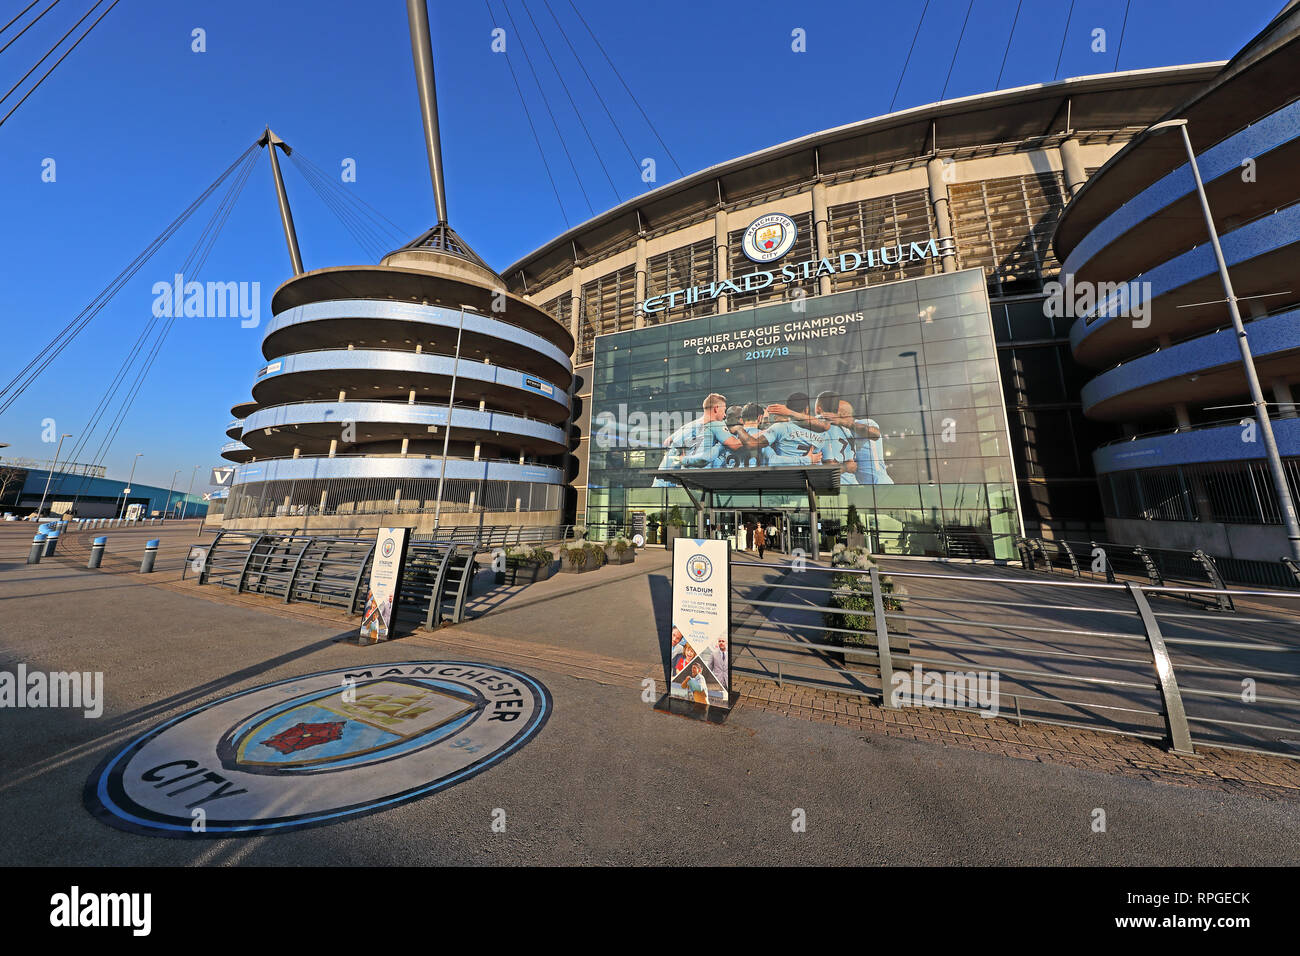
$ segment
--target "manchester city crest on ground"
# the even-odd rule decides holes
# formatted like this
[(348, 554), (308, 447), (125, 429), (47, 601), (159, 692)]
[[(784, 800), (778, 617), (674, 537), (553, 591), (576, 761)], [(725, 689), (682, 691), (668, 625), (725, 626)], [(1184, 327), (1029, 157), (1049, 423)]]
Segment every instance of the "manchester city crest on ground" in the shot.
[(86, 807), (107, 824), (134, 832), (175, 837), (221, 837), (284, 831), (325, 824), (384, 809), (445, 789), (491, 767), (527, 743), (547, 721), (552, 703), (545, 687), (531, 677), (508, 668), (452, 660), (393, 663), (321, 672), (256, 687), (205, 705), (154, 728), (105, 761), (86, 784)]

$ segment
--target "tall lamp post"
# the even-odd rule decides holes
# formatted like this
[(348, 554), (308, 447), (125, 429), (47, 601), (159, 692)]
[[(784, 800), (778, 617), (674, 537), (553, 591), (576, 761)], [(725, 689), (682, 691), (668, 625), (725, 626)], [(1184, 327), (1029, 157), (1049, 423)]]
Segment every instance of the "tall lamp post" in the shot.
[(200, 466), (196, 465), (192, 471), (191, 480), (184, 499), (182, 501), (180, 520), (184, 520), (187, 510), (188, 498), (192, 492), (193, 485), (197, 471)]
[(125, 514), (127, 495), (130, 491), (133, 480), (134, 472), (138, 459), (144, 453), (137, 453), (134, 460), (128, 481), (123, 490), (123, 501), (119, 515), (119, 519), (123, 518)]
[(167, 514), (170, 507), (170, 501), (174, 487), (176, 477), (180, 474), (182, 469), (177, 469), (173, 475), (169, 487), (168, 494), (162, 516), (164, 521), (166, 520)]
[(44, 508), (47, 494), (53, 474), (56, 469), (63, 439), (67, 437), (71, 437), (71, 433), (65, 433), (60, 436), (55, 455), (50, 470), (47, 474), (47, 480), (38, 510), (38, 517), (44, 517)]
[(451, 427), (451, 420), (453, 412), (466, 307), (461, 305), (452, 376), (448, 404), (447, 420), (445, 427), (441, 469), (437, 488), (435, 510), (435, 529), (440, 528), (440, 515), (445, 477)]
[(1155, 124), (1147, 130), (1149, 135), (1158, 135), (1172, 128), (1179, 129), (1192, 172), (1233, 326), (1236, 334), (1242, 361), (1266, 454), (1275, 492), (1288, 538), (1292, 558), (1300, 562), (1300, 525), (1278, 449), (1250, 347), (1207, 198), (1185, 119), (1174, 119)]

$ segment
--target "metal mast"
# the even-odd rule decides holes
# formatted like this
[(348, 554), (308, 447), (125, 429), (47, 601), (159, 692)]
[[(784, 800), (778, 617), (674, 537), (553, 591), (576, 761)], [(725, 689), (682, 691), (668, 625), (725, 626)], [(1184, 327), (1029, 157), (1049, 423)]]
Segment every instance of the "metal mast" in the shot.
[(258, 142), (259, 146), (268, 147), (281, 220), (293, 270), (295, 276), (303, 274), (304, 269), (291, 211), (276, 151), (277, 147), (284, 151), (286, 155), (291, 155), (292, 149), (267, 126)]
[(445, 225), (448, 219), (442, 166), (433, 62), (428, 13), (426, 0), (407, 0), (407, 8), (412, 51), (429, 164), (434, 194), (438, 225)]

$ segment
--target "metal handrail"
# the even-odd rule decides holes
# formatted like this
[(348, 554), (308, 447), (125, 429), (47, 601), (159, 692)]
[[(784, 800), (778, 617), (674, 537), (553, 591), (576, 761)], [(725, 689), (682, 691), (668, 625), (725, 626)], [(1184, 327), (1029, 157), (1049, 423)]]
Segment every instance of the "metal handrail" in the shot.
[[(357, 397), (344, 399), (342, 403), (335, 399), (307, 399), (285, 402), (267, 403), (245, 418), (270, 409), (292, 407), (302, 405), (373, 404), (390, 405), (402, 408), (425, 408), (437, 410), (447, 408), (448, 402), (411, 402), (401, 399)], [(477, 404), (453, 403), (453, 410), (473, 411), (521, 419), (560, 428), (565, 420), (562, 416), (558, 425), (554, 420), (536, 417), (520, 412), (490, 407), (479, 408)], [(261, 426), (251, 429), (252, 433), (264, 430), (267, 426)], [(467, 426), (454, 426), (465, 430)]]
[[(1169, 585), (954, 574), (922, 571), (895, 571), (805, 564), (806, 571), (859, 579), (863, 587), (827, 586), (816, 578), (791, 584), (800, 574), (787, 564), (732, 559), (732, 569), (759, 569), (765, 572), (758, 581), (733, 581), (733, 645), (760, 665), (758, 676), (773, 678), (772, 668), (754, 649), (795, 653), (795, 663), (777, 657), (774, 680), (825, 688), (830, 678), (789, 676), (789, 668), (837, 674), (835, 690), (878, 698), (883, 707), (894, 706), (892, 687), (898, 663), (891, 641), (905, 640), (906, 666), (924, 665), (964, 672), (977, 668), (980, 656), (992, 657), (991, 668), (1020, 684), (1014, 693), (998, 691), (998, 698), (1014, 701), (1017, 719), (1153, 738), (1147, 728), (1132, 725), (1135, 718), (1158, 719), (1164, 726), (1163, 740), (1174, 753), (1192, 754), (1196, 743), (1296, 757), (1300, 754), (1286, 749), (1286, 739), (1300, 737), (1300, 673), (1205, 662), (1205, 651), (1225, 650), (1233, 663), (1249, 652), (1300, 653), (1300, 645), (1165, 634), (1164, 626), (1193, 629), (1227, 621), (1273, 625), (1281, 630), (1292, 626), (1288, 619), (1171, 612), (1152, 606), (1152, 600), (1192, 594), (1210, 604), (1220, 594), (1295, 601), (1300, 595), (1290, 592)], [(980, 617), (949, 612), (937, 617), (914, 606), (934, 603), (944, 607), (965, 603), (985, 607), (1122, 616), (1137, 625), (1132, 633), (1041, 621)], [(1058, 600), (1048, 603), (887, 590), (907, 582), (961, 582), (967, 591), (974, 584), (998, 588), (1055, 588), (1060, 595), (1123, 597), (1128, 607), (1095, 606), (1095, 601)], [(1244, 719), (1226, 708), (1236, 701), (1248, 706), (1239, 689), (1181, 685), (1179, 675), (1230, 681), (1246, 674), (1254, 679), (1287, 681), (1282, 688), (1250, 699), (1267, 707), (1268, 718)], [(826, 655), (851, 652), (876, 670), (880, 691), (871, 691), (842, 666), (825, 661)], [(872, 608), (825, 606), (829, 594), (857, 592)], [(1150, 656), (1135, 657), (1106, 650), (1115, 641), (1126, 649), (1143, 642)], [(1033, 691), (1035, 683), (1094, 690), (1086, 694)], [(863, 646), (830, 643), (848, 631), (865, 637)], [(1202, 657), (1185, 663), (1174, 661), (1172, 649), (1181, 646)], [(1189, 713), (1184, 703), (1189, 699), (1213, 708), (1209, 713)], [(994, 644), (970, 635), (972, 630), (1001, 634)], [(789, 617), (791, 611), (819, 615), (817, 624)], [(1259, 742), (1248, 731), (1290, 736)], [(765, 637), (760, 631), (769, 626), (789, 636)], [(1091, 723), (1076, 720), (1078, 713), (1095, 713), (1098, 720)], [(1156, 706), (1128, 698), (1151, 693)], [(1032, 702), (1035, 714), (1023, 717), (1021, 706)], [(926, 645), (951, 657), (926, 655)], [(916, 688), (907, 703), (923, 703)], [(766, 599), (773, 591), (790, 597)], [(1036, 657), (1052, 664), (1036, 668)], [(1276, 717), (1280, 708), (1292, 725)], [(1074, 643), (1063, 646), (1052, 637)]]
[[(361, 349), (331, 348), (301, 350), (288, 353), (269, 360), (270, 362), (279, 361), (298, 356), (327, 352), (336, 353), (340, 352), (377, 351), (411, 355), (427, 356), (455, 360), (455, 356), (431, 351), (416, 352), (410, 349), (400, 349), (367, 346)], [(533, 378), (543, 378), (538, 373), (499, 363), (491, 363), (488, 368), (503, 369)], [(255, 386), (269, 380), (273, 376), (278, 377), (286, 373), (282, 371), (263, 377), (255, 382)], [(461, 364), (467, 366), (484, 364), (479, 362), (473, 362), (462, 357)], [(556, 394), (567, 396), (567, 392), (557, 387)], [(314, 370), (306, 370), (298, 374), (308, 374)], [(390, 371), (386, 369), (376, 369), (376, 371)]]

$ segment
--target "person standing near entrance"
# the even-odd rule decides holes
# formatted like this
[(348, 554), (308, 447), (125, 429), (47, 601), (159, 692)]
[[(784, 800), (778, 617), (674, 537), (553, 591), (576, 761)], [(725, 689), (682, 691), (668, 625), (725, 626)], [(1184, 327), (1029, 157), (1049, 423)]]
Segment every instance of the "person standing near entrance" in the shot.
[(762, 526), (757, 526), (754, 531), (754, 542), (757, 549), (760, 560), (764, 558), (764, 550), (766, 543), (766, 534)]

